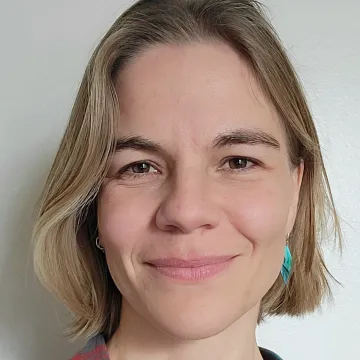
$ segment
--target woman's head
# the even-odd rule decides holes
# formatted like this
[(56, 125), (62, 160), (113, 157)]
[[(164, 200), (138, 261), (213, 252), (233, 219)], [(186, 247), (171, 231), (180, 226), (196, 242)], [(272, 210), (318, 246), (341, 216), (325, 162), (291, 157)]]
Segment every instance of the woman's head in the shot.
[[(122, 301), (129, 303), (134, 310), (163, 331), (182, 338), (196, 338), (209, 336), (224, 329), (251, 309), (259, 309), (259, 319), (267, 315), (280, 314), (298, 315), (314, 310), (328, 290), (327, 273), (319, 250), (318, 237), (325, 225), (326, 205), (338, 231), (338, 226), (314, 125), (298, 80), (273, 30), (255, 1), (207, 0), (138, 1), (116, 21), (94, 53), (86, 70), (68, 126), (45, 188), (39, 219), (34, 233), (36, 270), (42, 280), (75, 314), (75, 334), (103, 331), (109, 338), (118, 326)], [(196, 283), (162, 276), (153, 266), (158, 259), (178, 258), (185, 260), (211, 256), (234, 256), (230, 265), (216, 276)], [(293, 273), (287, 286), (281, 281), (280, 272), (287, 237), (294, 260)], [(96, 236), (105, 250), (105, 255), (95, 247)]]

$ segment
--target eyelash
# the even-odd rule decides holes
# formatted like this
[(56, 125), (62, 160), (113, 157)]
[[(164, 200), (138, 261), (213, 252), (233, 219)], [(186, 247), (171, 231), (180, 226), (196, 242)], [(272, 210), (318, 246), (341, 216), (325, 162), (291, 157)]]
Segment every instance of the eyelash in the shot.
[[(154, 164), (150, 161), (144, 160), (134, 162), (125, 166), (119, 170), (117, 174), (118, 178), (121, 178), (125, 173), (127, 177), (135, 178), (134, 179), (158, 174), (160, 172)], [(252, 163), (251, 167), (245, 168), (238, 168), (233, 169), (229, 167), (224, 171), (232, 173), (238, 173), (248, 171), (256, 167), (261, 166), (261, 162), (255, 159), (247, 157), (237, 156), (233, 156), (225, 159), (222, 163), (221, 168), (227, 163), (232, 160), (240, 160)], [(140, 173), (132, 172), (128, 170), (135, 166), (140, 164), (146, 164), (154, 168), (156, 171), (149, 173), (150, 172)]]

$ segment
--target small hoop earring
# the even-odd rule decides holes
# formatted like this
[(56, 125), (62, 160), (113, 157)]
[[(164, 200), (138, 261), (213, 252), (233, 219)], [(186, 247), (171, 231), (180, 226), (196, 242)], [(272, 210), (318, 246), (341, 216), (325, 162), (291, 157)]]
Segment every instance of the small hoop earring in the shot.
[(100, 245), (99, 237), (97, 237), (95, 241), (96, 247), (103, 252), (105, 252), (104, 248)]

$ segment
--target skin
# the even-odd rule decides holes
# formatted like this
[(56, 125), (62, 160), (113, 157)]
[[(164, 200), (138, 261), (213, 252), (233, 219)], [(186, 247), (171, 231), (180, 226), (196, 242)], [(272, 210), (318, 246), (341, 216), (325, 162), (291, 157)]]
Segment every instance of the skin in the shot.
[[(286, 135), (276, 112), (262, 93), (247, 63), (227, 45), (222, 43), (193, 44), (182, 45), (156, 45), (144, 51), (118, 77), (116, 84), (121, 116), (118, 127), (119, 149), (114, 156), (109, 173), (100, 192), (98, 206), (98, 221), (100, 240), (105, 252), (110, 272), (123, 297), (122, 320), (119, 328), (108, 344), (110, 360), (161, 359), (181, 360), (198, 359), (254, 360), (262, 359), (254, 337), (260, 301), (278, 277), (283, 260), (286, 236), (294, 225), (303, 169), (302, 164), (297, 168), (290, 167), (286, 145)], [(184, 259), (216, 255), (238, 255), (226, 269), (214, 277), (194, 283), (180, 282), (155, 273), (145, 262), (150, 259), (174, 256)], [(262, 143), (229, 143), (228, 139), (214, 147), (214, 142), (220, 137), (235, 131), (264, 132), (280, 144), (278, 148)], [(161, 146), (161, 152), (132, 147), (131, 141), (123, 142), (134, 136), (146, 138)], [(129, 166), (136, 161), (143, 164)]]

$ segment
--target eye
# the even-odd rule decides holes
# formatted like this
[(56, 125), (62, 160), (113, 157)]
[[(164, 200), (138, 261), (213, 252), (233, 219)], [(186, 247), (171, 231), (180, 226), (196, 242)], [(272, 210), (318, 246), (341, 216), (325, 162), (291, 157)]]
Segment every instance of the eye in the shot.
[(233, 172), (245, 171), (249, 170), (254, 167), (255, 167), (260, 164), (256, 161), (256, 160), (245, 157), (231, 157), (233, 158), (228, 158), (224, 164), (225, 169), (228, 171), (235, 171)]
[(140, 161), (138, 162), (132, 163), (122, 168), (118, 173), (118, 177), (130, 176), (134, 177), (143, 176), (146, 174), (151, 173), (159, 173), (159, 172), (150, 162), (144, 161)]

